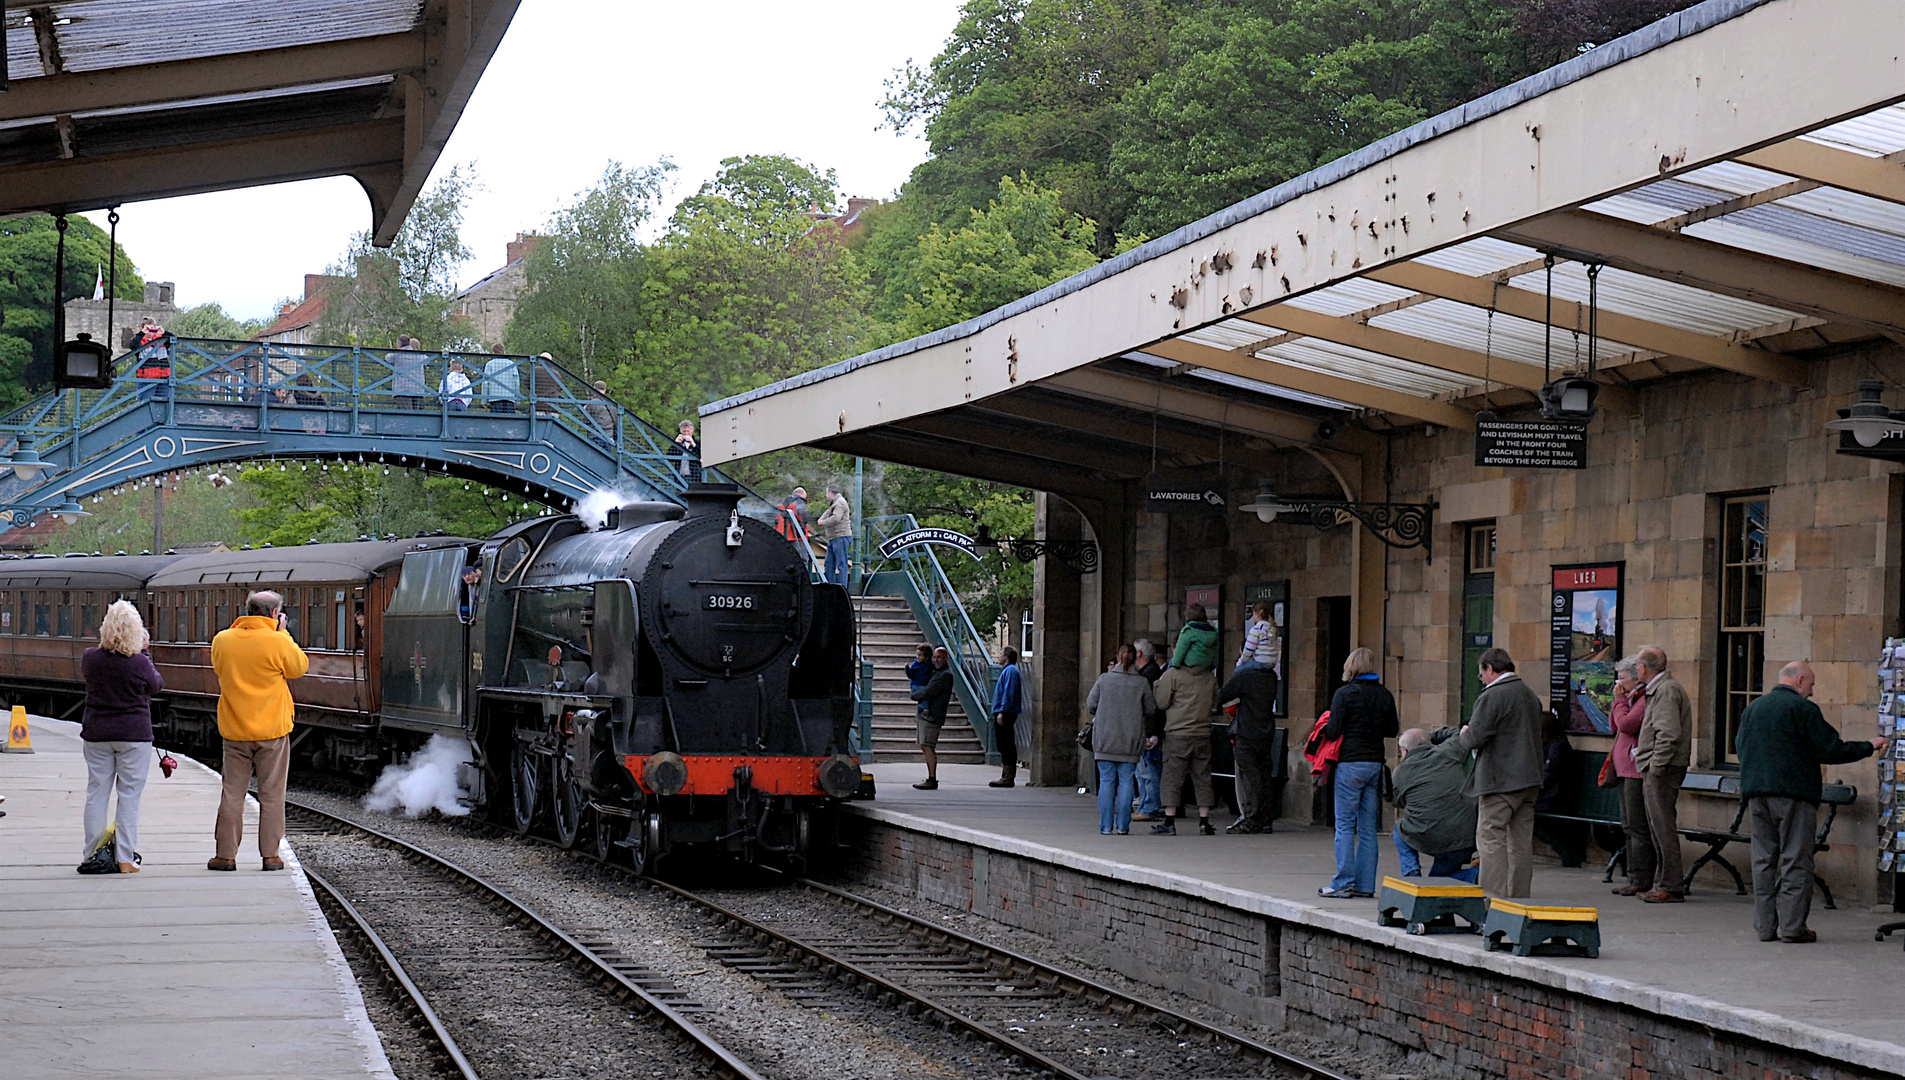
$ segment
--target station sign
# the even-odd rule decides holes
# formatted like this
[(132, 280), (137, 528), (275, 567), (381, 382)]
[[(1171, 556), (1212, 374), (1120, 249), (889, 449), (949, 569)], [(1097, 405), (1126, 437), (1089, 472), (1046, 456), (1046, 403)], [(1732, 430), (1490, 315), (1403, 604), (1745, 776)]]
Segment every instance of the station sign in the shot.
[(1876, 446), (1868, 447), (1859, 444), (1851, 432), (1839, 432), (1839, 440), (1836, 449), (1838, 454), (1887, 461), (1905, 461), (1905, 434), (1887, 433)]
[(878, 549), (882, 557), (890, 558), (905, 549), (919, 545), (932, 544), (954, 547), (976, 558), (977, 554), (971, 537), (955, 530), (943, 528), (919, 528), (895, 534), (882, 542)]
[(1186, 479), (1167, 479), (1156, 473), (1149, 474), (1146, 479), (1147, 510), (1154, 513), (1222, 515), (1228, 508), (1221, 473), (1213, 471)]
[(1587, 465), (1586, 435), (1585, 426), (1577, 423), (1539, 419), (1513, 420), (1477, 418), (1474, 465), (1516, 468), (1544, 468), (1585, 469)]

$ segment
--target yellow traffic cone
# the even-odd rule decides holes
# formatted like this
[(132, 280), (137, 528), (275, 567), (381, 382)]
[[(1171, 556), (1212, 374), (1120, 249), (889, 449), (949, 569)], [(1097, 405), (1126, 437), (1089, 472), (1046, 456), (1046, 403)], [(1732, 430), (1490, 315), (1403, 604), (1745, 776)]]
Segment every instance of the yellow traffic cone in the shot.
[(33, 753), (30, 736), (30, 728), (24, 706), (16, 705), (12, 707), (6, 742), (4, 750), (10, 753)]

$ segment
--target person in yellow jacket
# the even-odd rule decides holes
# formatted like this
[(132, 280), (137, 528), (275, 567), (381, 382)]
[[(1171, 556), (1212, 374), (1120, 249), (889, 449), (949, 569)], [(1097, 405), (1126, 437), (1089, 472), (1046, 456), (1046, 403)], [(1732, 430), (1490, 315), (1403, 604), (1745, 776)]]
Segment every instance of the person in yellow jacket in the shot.
[(284, 831), (284, 806), (294, 709), (288, 681), (305, 675), (309, 659), (288, 632), (279, 594), (262, 590), (247, 597), (246, 613), (214, 636), (211, 646), (212, 664), (220, 686), (218, 724), (223, 743), (223, 786), (215, 827), (216, 855), (207, 862), (209, 870), (233, 872), (242, 839), (244, 804), (251, 777), (256, 772), (260, 810), (258, 836), (264, 871), (284, 869), (279, 853)]

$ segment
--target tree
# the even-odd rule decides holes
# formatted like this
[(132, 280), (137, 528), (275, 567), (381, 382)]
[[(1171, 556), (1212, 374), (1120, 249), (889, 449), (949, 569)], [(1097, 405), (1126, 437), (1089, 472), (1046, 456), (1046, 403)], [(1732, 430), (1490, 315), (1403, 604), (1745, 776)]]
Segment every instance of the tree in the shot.
[(226, 313), (218, 302), (208, 302), (186, 310), (170, 320), (167, 330), (181, 337), (233, 340), (247, 340), (264, 328), (266, 321), (259, 319), (239, 319)]
[(361, 535), (409, 535), (441, 529), (453, 535), (483, 537), (514, 521), (541, 512), (541, 508), (478, 483), (385, 464), (347, 462), (289, 463), (281, 470), (267, 466), (240, 471), (240, 486), (247, 489), (256, 504), (237, 512), (243, 538), (252, 543), (300, 544), (314, 538), (322, 542), (350, 541)]
[(474, 167), (460, 163), (424, 190), (410, 211), (388, 250), (375, 248), (367, 231), (354, 236), (350, 250), (329, 272), (340, 279), (326, 289), (326, 307), (318, 327), (319, 341), (327, 344), (390, 347), (400, 334), (407, 334), (433, 349), (469, 350), (477, 346), (470, 323), (452, 310), (457, 288), (455, 272), (472, 255), (460, 236), (465, 206), (479, 186)]
[(1649, 23), (1690, 7), (1700, 0), (1509, 0), (1509, 7), (1513, 9), (1515, 28), (1528, 44), (1538, 65), (1548, 66), (1631, 32)]
[(526, 289), (506, 332), (508, 348), (521, 355), (552, 351), (591, 380), (627, 360), (635, 336), (646, 255), (639, 233), (654, 213), (672, 163), (665, 159), (655, 165), (632, 168), (611, 161), (599, 182), (554, 216), (526, 261)]
[(1059, 193), (1022, 176), (1017, 181), (1008, 176), (997, 183), (996, 194), (983, 209), (969, 211), (964, 222), (950, 226), (930, 225), (909, 252), (901, 249), (886, 253), (891, 261), (881, 267), (881, 313), (902, 339), (926, 333), (982, 314), (1095, 264), (1093, 222), (1064, 210)]
[(833, 176), (783, 156), (726, 158), (718, 175), (678, 207), (662, 237), (647, 250), (630, 359), (608, 378), (613, 393), (630, 408), (670, 429), (675, 419), (692, 417), (698, 404), (799, 373), (870, 348), (879, 340), (866, 315), (868, 288), (865, 271), (829, 222), (817, 220), (813, 209), (830, 210), (836, 201)]
[(137, 300), (143, 296), (143, 282), (122, 246), (108, 250), (109, 234), (78, 214), (67, 218), (63, 282), (55, 289), (54, 274), (59, 235), (52, 215), (34, 214), (0, 220), (0, 412), (12, 410), (47, 388), (51, 378), (55, 302), (91, 296), (102, 264), (116, 265), (115, 295), (121, 300)]
[[(237, 515), (257, 505), (249, 489), (243, 485), (215, 486), (202, 475), (185, 471), (156, 478), (152, 483), (163, 489), (163, 544), (168, 548), (183, 544), (213, 541), (236, 547), (244, 540)], [(42, 544), (40, 550), (58, 553), (70, 551), (137, 552), (152, 549), (153, 486), (131, 486), (110, 491), (86, 501), (85, 508), (92, 515), (60, 530)]]

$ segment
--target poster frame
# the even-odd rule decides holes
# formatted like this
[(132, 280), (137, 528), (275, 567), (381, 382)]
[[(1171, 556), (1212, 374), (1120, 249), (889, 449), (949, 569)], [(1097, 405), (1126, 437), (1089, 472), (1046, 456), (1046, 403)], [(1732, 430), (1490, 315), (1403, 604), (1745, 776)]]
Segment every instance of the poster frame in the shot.
[[(1595, 572), (1612, 572), (1615, 597), (1614, 628), (1614, 654), (1617, 659), (1625, 655), (1626, 560), (1597, 560), (1589, 562), (1551, 564), (1549, 708), (1561, 719), (1564, 729), (1571, 735), (1612, 735), (1611, 718), (1607, 732), (1594, 727), (1580, 728), (1573, 723), (1572, 696), (1573, 667), (1572, 648), (1574, 597), (1577, 593), (1610, 591)], [(1563, 585), (1563, 574), (1590, 576), (1579, 584)]]

